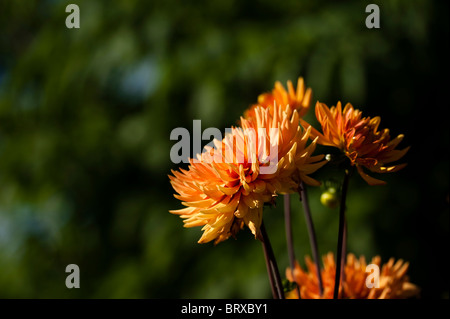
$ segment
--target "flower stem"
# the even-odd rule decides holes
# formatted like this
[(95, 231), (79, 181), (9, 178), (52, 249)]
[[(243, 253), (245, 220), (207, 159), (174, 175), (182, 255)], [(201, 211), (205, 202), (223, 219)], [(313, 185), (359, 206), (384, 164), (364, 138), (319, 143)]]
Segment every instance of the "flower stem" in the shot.
[(345, 209), (346, 205), (345, 205), (348, 186), (350, 174), (348, 168), (345, 171), (344, 179), (342, 187), (341, 199), (340, 203), (339, 222), (338, 242), (337, 249), (336, 268), (334, 294), (333, 298), (338, 300), (339, 294), (339, 290), (341, 275), (341, 267), (343, 263), (342, 260), (343, 256), (344, 234), (346, 238), (345, 223), (346, 225), (345, 218)]
[[(290, 199), (290, 195), (285, 193), (284, 198), (284, 206), (285, 224), (287, 244), (289, 260), (291, 272), (291, 276), (295, 282), (294, 272), (295, 266), (295, 254), (293, 244), (293, 240), (292, 227), (291, 218)], [(299, 286), (297, 284), (297, 291), (299, 298), (300, 299), (301, 299)]]
[(284, 296), (281, 279), (276, 260), (273, 252), (272, 247), (263, 222), (262, 221), (260, 228), (260, 232), (261, 236), (260, 241), (262, 242), (266, 264), (267, 269), (273, 295), (274, 299), (284, 299)]
[(347, 222), (345, 217), (344, 223), (343, 238), (342, 247), (341, 266), (341, 278), (342, 282), (345, 282), (346, 277), (345, 276), (345, 269), (347, 250)]
[(323, 284), (320, 270), (319, 257), (318, 247), (317, 242), (314, 225), (312, 220), (309, 202), (307, 194), (306, 187), (302, 181), (300, 185), (301, 199), (302, 203), (309, 235), (310, 243), (313, 257), (316, 267), (318, 281), (319, 287), (319, 292), (322, 297), (323, 294)]
[(272, 270), (271, 269), (270, 263), (267, 251), (263, 241), (261, 241), (261, 242), (263, 246), (265, 261), (268, 275), (272, 293), (273, 299), (279, 299), (278, 297), (278, 293), (276, 287)]

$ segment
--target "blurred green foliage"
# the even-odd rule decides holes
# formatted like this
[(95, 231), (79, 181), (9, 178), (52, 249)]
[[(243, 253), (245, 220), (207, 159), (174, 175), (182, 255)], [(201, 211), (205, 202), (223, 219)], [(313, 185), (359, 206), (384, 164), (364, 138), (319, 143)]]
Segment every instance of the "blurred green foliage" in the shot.
[[(174, 197), (167, 174), (181, 166), (170, 163), (170, 131), (178, 126), (192, 130), (192, 119), (202, 119), (202, 129), (213, 126), (222, 129), (233, 125), (246, 107), (255, 102), (258, 94), (272, 89), (274, 81), (296, 80), (301, 74), (314, 93), (313, 99), (335, 106), (337, 101), (350, 102), (369, 116), (382, 116), (381, 126), (390, 128), (393, 135), (405, 133), (404, 146), (413, 146), (405, 159), (410, 165), (394, 175), (379, 176), (389, 183), (383, 187), (369, 187), (356, 175), (351, 179), (348, 202), (348, 250), (368, 259), (379, 253), (384, 261), (391, 257), (409, 259), (411, 281), (419, 285), (425, 298), (448, 298), (449, 278), (447, 269), (449, 229), (448, 191), (449, 173), (448, 149), (449, 141), (447, 111), (449, 36), (448, 4), (442, 1), (374, 1), (381, 9), (381, 29), (366, 29), (365, 1), (147, 1), (14, 1), (0, 0), (0, 298), (271, 298), (261, 246), (247, 230), (220, 245), (199, 245), (200, 229), (183, 229), (181, 220), (167, 211), (182, 207)], [(320, 187), (309, 191), (321, 255), (336, 249), (338, 212), (320, 205)], [(264, 216), (282, 274), (288, 265), (281, 200), (276, 208), (265, 210)], [(297, 195), (292, 197), (296, 251), (300, 264), (310, 251), (306, 227)], [(81, 289), (65, 288), (65, 266), (74, 262), (81, 268)], [(71, 2), (80, 5), (81, 29), (67, 29), (65, 6)], [(341, 175), (327, 168), (315, 176), (323, 180)], [(312, 111), (306, 117), (314, 123)]]

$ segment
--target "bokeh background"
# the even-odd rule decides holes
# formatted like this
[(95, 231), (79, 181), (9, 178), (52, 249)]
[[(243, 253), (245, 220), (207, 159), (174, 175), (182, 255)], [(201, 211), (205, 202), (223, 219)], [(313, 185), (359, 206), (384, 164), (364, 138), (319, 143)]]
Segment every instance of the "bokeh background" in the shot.
[[(397, 174), (378, 176), (389, 183), (383, 187), (369, 187), (356, 175), (351, 178), (348, 201), (348, 250), (369, 260), (378, 253), (385, 263), (391, 256), (410, 261), (409, 279), (421, 287), (423, 298), (449, 298), (449, 154), (448, 105), (449, 7), (446, 1), (225, 1), (8, 1), (0, 0), (0, 298), (271, 298), (261, 245), (247, 230), (220, 245), (197, 244), (201, 228), (183, 229), (182, 220), (167, 211), (183, 207), (174, 197), (168, 178), (169, 171), (183, 166), (170, 162), (170, 131), (179, 126), (192, 131), (192, 119), (200, 119), (203, 127), (229, 128), (260, 93), (271, 90), (276, 79), (284, 83), (302, 76), (314, 92), (313, 98), (329, 105), (350, 102), (369, 116), (382, 116), (381, 126), (390, 128), (392, 135), (406, 134), (401, 146), (412, 146), (404, 160), (410, 164)], [(308, 189), (321, 253), (337, 250), (338, 211), (320, 205), (321, 188)], [(288, 265), (281, 198), (276, 208), (264, 210), (264, 219), (282, 274)], [(298, 196), (292, 196), (295, 251), (301, 265), (310, 251), (307, 232)], [(81, 269), (81, 289), (65, 288), (65, 267), (74, 262)], [(381, 29), (367, 29), (365, 8), (371, 2), (381, 6)], [(80, 5), (81, 29), (67, 29), (65, 8), (70, 2)], [(322, 180), (341, 177), (328, 169), (315, 175)], [(306, 118), (314, 122), (313, 111)]]

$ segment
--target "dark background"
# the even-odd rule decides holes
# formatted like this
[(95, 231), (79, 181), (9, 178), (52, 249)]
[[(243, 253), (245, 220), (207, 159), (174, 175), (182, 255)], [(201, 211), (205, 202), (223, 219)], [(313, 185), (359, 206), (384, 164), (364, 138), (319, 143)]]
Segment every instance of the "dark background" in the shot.
[[(202, 119), (202, 127), (230, 128), (249, 105), (255, 102), (259, 93), (271, 90), (276, 79), (284, 84), (302, 75), (313, 90), (313, 104), (318, 100), (330, 106), (339, 101), (350, 102), (367, 116), (382, 116), (381, 127), (389, 127), (392, 137), (405, 133), (401, 147), (412, 146), (403, 160), (409, 165), (399, 173), (374, 176), (389, 182), (386, 186), (370, 187), (356, 175), (351, 178), (348, 199), (348, 250), (369, 260), (378, 253), (385, 263), (391, 256), (410, 261), (409, 279), (421, 287), (422, 298), (449, 298), (449, 157), (448, 103), (449, 9), (446, 1), (201, 1), (0, 1), (0, 298), (271, 298), (261, 246), (247, 229), (225, 243), (199, 245), (200, 228), (184, 229), (181, 220), (167, 211), (183, 207), (173, 196), (167, 175), (181, 166), (170, 162), (170, 131), (179, 126), (192, 131), (192, 119)], [(321, 188), (310, 188), (309, 192), (321, 255), (336, 249), (338, 212), (320, 205)], [(288, 263), (280, 199), (277, 208), (264, 210), (264, 218), (283, 275)], [(303, 266), (303, 257), (310, 253), (308, 237), (297, 195), (291, 196), (294, 213), (296, 254)], [(380, 5), (381, 29), (365, 28), (365, 6), (371, 2)], [(81, 269), (81, 289), (65, 288), (65, 267), (74, 262)], [(81, 29), (67, 29), (65, 6), (71, 2), (80, 5)], [(315, 176), (323, 181), (336, 173), (326, 168)], [(305, 119), (315, 122), (312, 110)]]

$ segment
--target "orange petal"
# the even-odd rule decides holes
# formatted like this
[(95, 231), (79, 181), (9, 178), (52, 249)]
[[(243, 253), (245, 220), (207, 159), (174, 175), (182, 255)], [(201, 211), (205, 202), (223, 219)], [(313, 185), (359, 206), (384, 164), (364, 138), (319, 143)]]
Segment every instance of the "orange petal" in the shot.
[(374, 186), (380, 185), (384, 185), (387, 183), (381, 180), (376, 179), (370, 176), (363, 172), (362, 168), (359, 166), (357, 166), (358, 173), (360, 174), (360, 175), (369, 185)]

